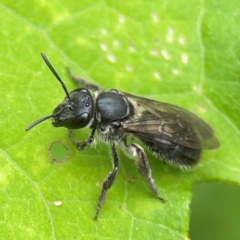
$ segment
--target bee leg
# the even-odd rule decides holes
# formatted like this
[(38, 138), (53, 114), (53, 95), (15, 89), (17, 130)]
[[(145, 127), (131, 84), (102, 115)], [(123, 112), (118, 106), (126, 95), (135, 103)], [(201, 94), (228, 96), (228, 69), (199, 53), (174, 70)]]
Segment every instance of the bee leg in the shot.
[(94, 91), (101, 90), (101, 87), (97, 85), (92, 83), (88, 83), (88, 82), (80, 77), (73, 75), (70, 69), (70, 68), (67, 67), (67, 72), (70, 78), (78, 84), (85, 88), (90, 89), (88, 90)]
[(85, 140), (81, 142), (76, 142), (74, 139), (73, 135), (72, 130), (68, 129), (68, 135), (70, 140), (73, 144), (79, 151), (83, 151), (89, 148), (92, 143), (93, 143), (94, 139), (95, 128), (93, 128), (90, 136)]
[(124, 149), (133, 156), (138, 170), (141, 175), (142, 175), (146, 182), (149, 187), (154, 195), (155, 196), (160, 200), (164, 202), (165, 202), (165, 198), (164, 200), (159, 194), (156, 186), (152, 177), (151, 169), (146, 155), (144, 151), (139, 145), (135, 144), (127, 144), (126, 140), (125, 138), (122, 142), (123, 146)]
[(113, 169), (107, 176), (103, 183), (102, 189), (98, 201), (94, 218), (94, 220), (97, 220), (99, 212), (101, 208), (103, 203), (104, 203), (107, 193), (107, 192), (110, 188), (114, 182), (118, 171), (119, 163), (118, 155), (117, 154), (115, 144), (112, 142), (110, 143), (111, 147), (111, 152), (113, 163)]

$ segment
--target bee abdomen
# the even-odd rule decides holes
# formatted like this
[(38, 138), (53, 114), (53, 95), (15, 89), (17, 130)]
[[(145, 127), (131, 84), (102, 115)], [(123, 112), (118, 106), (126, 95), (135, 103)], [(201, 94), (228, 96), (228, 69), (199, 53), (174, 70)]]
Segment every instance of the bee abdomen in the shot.
[(201, 149), (188, 148), (188, 147), (183, 146), (175, 144), (171, 144), (167, 145), (164, 144), (154, 143), (147, 141), (143, 141), (142, 139), (142, 141), (147, 148), (154, 154), (158, 157), (162, 158), (167, 164), (171, 165), (175, 165), (181, 168), (186, 168), (191, 166), (197, 163), (199, 160), (201, 156)]

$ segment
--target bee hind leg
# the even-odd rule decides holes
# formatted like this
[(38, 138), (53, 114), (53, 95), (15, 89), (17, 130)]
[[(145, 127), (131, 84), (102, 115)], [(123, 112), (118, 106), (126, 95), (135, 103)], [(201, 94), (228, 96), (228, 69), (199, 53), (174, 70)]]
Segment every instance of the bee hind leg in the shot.
[(87, 81), (80, 77), (73, 75), (69, 67), (65, 68), (67, 69), (67, 72), (70, 78), (78, 84), (83, 87), (88, 89), (92, 91), (96, 91), (101, 90), (101, 87), (96, 84), (90, 83), (87, 82)]
[(125, 150), (133, 156), (134, 160), (135, 160), (136, 166), (140, 174), (142, 175), (148, 186), (154, 195), (156, 197), (160, 200), (164, 202), (165, 202), (165, 199), (164, 199), (159, 195), (157, 187), (154, 182), (154, 180), (152, 177), (151, 169), (146, 155), (144, 151), (139, 145), (135, 144), (127, 144), (126, 140), (125, 138), (122, 142), (122, 145), (124, 149)]

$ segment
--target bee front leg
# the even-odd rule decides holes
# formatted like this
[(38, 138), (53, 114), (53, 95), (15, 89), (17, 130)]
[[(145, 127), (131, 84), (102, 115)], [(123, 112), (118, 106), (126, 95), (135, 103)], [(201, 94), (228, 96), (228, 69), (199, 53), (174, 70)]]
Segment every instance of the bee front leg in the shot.
[(81, 142), (79, 142), (75, 141), (73, 135), (72, 130), (68, 129), (68, 135), (70, 140), (73, 144), (79, 151), (83, 151), (89, 148), (92, 143), (93, 143), (94, 139), (94, 134), (96, 129), (94, 128), (93, 128), (90, 136), (85, 140)]
[(144, 151), (139, 145), (135, 144), (127, 144), (126, 140), (125, 138), (122, 142), (123, 147), (126, 151), (132, 155), (134, 159), (138, 170), (141, 175), (142, 175), (153, 194), (160, 200), (164, 202), (165, 202), (165, 198), (164, 200), (159, 194), (156, 186), (152, 177), (151, 169), (146, 155)]
[(104, 203), (107, 193), (107, 192), (110, 188), (114, 182), (115, 181), (118, 170), (119, 165), (119, 161), (118, 156), (116, 150), (115, 144), (112, 142), (110, 143), (111, 147), (111, 152), (113, 163), (113, 169), (107, 176), (103, 183), (103, 184), (100, 196), (99, 197), (94, 218), (94, 220), (97, 220), (99, 212), (103, 203)]

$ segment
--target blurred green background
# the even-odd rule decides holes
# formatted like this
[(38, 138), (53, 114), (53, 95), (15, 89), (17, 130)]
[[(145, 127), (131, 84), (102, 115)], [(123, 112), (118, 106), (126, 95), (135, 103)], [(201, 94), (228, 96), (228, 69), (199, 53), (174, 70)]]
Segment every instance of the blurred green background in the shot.
[(193, 198), (191, 203), (190, 216), (190, 231), (189, 235), (192, 240), (210, 240), (214, 239), (219, 240), (235, 240), (240, 239), (240, 226), (239, 228), (240, 220), (240, 187), (236, 185), (225, 184), (217, 183), (204, 183), (202, 184), (197, 184), (193, 186)]
[[(1, 135), (0, 159), (0, 239), (178, 239), (188, 239), (190, 226), (190, 237), (204, 239), (211, 234), (219, 234), (210, 239), (219, 239), (226, 234), (229, 238), (237, 233), (236, 226), (239, 222), (239, 206), (238, 202), (240, 177), (240, 151), (239, 147), (240, 131), (239, 111), (240, 73), (239, 63), (240, 55), (240, 0), (224, 1), (175, 1), (85, 1), (77, 2), (72, 0), (48, 1), (43, 0), (23, 1), (2, 0), (0, 4), (1, 17), (0, 22), (0, 70), (1, 80), (0, 93)], [(201, 160), (197, 166), (187, 172), (183, 172), (164, 164), (146, 150), (152, 170), (152, 174), (162, 196), (167, 200), (165, 204), (160, 203), (152, 196), (141, 177), (136, 171), (134, 163), (120, 151), (121, 164), (118, 176), (100, 213), (98, 223), (92, 220), (102, 181), (111, 169), (111, 162), (108, 148), (102, 142), (85, 152), (78, 152), (68, 139), (65, 129), (55, 129), (48, 120), (27, 133), (23, 130), (33, 121), (51, 113), (52, 109), (63, 99), (64, 93), (58, 83), (40, 57), (40, 52), (44, 52), (71, 91), (77, 86), (67, 78), (65, 67), (70, 66), (73, 73), (99, 84), (106, 89), (115, 88), (138, 95), (181, 106), (197, 114), (212, 126), (222, 145), (218, 150), (204, 152)], [(60, 141), (65, 146), (69, 155), (58, 164), (48, 155), (52, 144)], [(221, 189), (217, 192), (219, 185), (194, 185), (206, 182), (226, 182), (227, 190)], [(90, 132), (85, 129), (76, 133), (78, 139), (85, 139)], [(61, 206), (54, 206), (55, 201), (63, 202)], [(193, 188), (193, 210), (190, 211)], [(230, 218), (230, 205), (235, 210)], [(236, 187), (233, 194), (226, 192)], [(219, 194), (229, 197), (225, 201)], [(222, 210), (213, 213), (213, 209)]]

